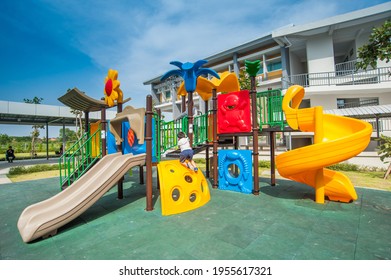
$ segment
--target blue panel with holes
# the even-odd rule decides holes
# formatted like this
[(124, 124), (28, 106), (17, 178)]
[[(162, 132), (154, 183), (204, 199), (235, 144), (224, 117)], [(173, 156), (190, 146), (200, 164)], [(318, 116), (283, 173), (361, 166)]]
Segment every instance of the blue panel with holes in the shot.
[[(106, 147), (108, 155), (109, 154), (117, 153), (117, 147), (115, 137), (111, 132), (110, 130), (111, 129), (107, 129), (106, 143), (107, 147)], [(107, 127), (109, 128), (110, 126), (110, 121), (107, 121)]]
[(219, 150), (218, 153), (218, 178), (219, 182), (218, 184), (218, 188), (224, 190), (229, 190), (248, 194), (252, 193), (253, 182), (252, 169), (252, 152), (249, 150)]

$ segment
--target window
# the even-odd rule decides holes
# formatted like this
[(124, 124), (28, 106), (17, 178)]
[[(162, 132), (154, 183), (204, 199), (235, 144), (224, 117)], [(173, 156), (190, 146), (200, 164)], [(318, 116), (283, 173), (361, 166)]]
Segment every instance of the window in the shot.
[[(270, 72), (278, 70), (281, 70), (282, 68), (282, 62), (280, 61), (276, 62), (268, 63), (267, 66), (267, 71)], [(264, 73), (263, 68), (261, 65), (261, 67), (257, 74), (259, 75)], [(262, 61), (261, 64), (262, 66)]]
[(170, 100), (171, 98), (171, 91), (165, 91), (165, 98), (166, 100)]
[(345, 106), (345, 100), (343, 99), (337, 99), (337, 107), (338, 109), (346, 107)]
[(337, 99), (337, 108), (339, 109), (346, 108), (363, 107), (368, 106), (372, 106), (379, 105), (379, 99), (377, 98), (346, 98), (344, 99)]
[(276, 62), (268, 64), (267, 67), (267, 68), (269, 72), (273, 71), (280, 70), (282, 69), (282, 65), (281, 60), (280, 62)]
[(301, 103), (300, 104), (299, 108), (310, 108), (311, 106), (310, 99), (303, 99)]

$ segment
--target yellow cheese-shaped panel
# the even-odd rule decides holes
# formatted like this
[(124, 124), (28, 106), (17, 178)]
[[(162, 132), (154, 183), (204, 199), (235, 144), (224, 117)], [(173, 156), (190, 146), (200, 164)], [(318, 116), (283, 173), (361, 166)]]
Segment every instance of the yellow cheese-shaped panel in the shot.
[(210, 199), (210, 193), (208, 184), (205, 177), (201, 171), (195, 172), (186, 168), (177, 160), (172, 160), (168, 161), (162, 161), (157, 165), (159, 177), (162, 215), (166, 216), (167, 215), (177, 214), (196, 209), (206, 204)]

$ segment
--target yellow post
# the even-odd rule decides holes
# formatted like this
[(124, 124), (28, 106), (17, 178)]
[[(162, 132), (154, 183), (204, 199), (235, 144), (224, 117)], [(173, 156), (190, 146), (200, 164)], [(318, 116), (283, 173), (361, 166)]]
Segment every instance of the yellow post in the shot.
[[(91, 155), (94, 159), (96, 157), (100, 154), (100, 145), (99, 145), (101, 134), (99, 133), (100, 134), (96, 134), (91, 140)], [(98, 130), (101, 123), (101, 121), (100, 120), (95, 123), (91, 123), (90, 126), (90, 136), (92, 135)], [(103, 150), (103, 147), (102, 148)]]
[(317, 169), (315, 180), (316, 180), (315, 191), (315, 202), (318, 203), (323, 204), (325, 200), (324, 187), (324, 183), (323, 168), (318, 170)]
[[(314, 138), (314, 144), (320, 143), (322, 142), (324, 137), (323, 128), (323, 108), (320, 106), (314, 107), (315, 111), (315, 117)], [(321, 203), (323, 204), (325, 199), (324, 190), (324, 183), (323, 168), (322, 168), (318, 170), (317, 170), (315, 178), (315, 202), (317, 203)]]

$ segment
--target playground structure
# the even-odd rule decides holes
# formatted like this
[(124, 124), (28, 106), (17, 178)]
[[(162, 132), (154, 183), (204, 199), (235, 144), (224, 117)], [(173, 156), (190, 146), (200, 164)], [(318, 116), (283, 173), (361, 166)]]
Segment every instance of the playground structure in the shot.
[[(118, 198), (122, 200), (124, 176), (129, 169), (138, 166), (140, 170), (140, 183), (144, 183), (144, 165), (146, 169), (146, 211), (153, 211), (153, 167), (157, 167), (158, 179), (158, 188), (160, 192), (162, 215), (170, 215), (193, 210), (206, 204), (211, 199), (207, 179), (212, 176), (212, 188), (217, 189), (235, 191), (247, 194), (259, 195), (258, 156), (258, 135), (266, 135), (270, 138), (271, 186), (275, 185), (275, 167), (285, 177), (315, 187), (316, 202), (323, 203), (325, 195), (331, 200), (347, 202), (358, 198), (349, 179), (341, 174), (324, 168), (352, 157), (364, 150), (369, 141), (372, 129), (369, 124), (353, 119), (324, 115), (321, 107), (298, 109), (305, 89), (295, 86), (290, 88), (283, 99), (280, 89), (257, 93), (255, 79), (260, 66), (259, 61), (246, 62), (246, 70), (251, 80), (251, 90), (240, 90), (236, 75), (228, 72), (216, 73), (212, 70), (200, 68), (206, 61), (194, 63), (172, 63), (181, 69), (167, 72), (162, 79), (166, 79), (171, 75), (180, 75), (185, 78), (177, 93), (182, 97), (182, 111), (186, 112), (186, 96), (188, 115), (178, 120), (164, 121), (159, 111), (152, 112), (152, 96), (148, 95), (146, 99), (146, 108), (121, 107), (128, 100), (123, 100), (122, 92), (119, 88), (118, 74), (111, 69), (105, 82), (105, 102), (92, 99), (74, 88), (58, 99), (68, 106), (83, 109), (86, 119), (86, 134), (60, 158), (61, 175), (59, 184), (63, 190), (58, 195), (28, 207), (22, 212), (17, 226), (25, 242), (55, 234), (57, 229), (80, 215), (114, 186), (118, 185)], [(163, 155), (177, 157), (177, 135), (180, 130), (189, 136), (194, 152), (205, 151), (206, 166), (205, 175), (201, 172), (195, 173), (180, 165), (178, 160), (162, 160)], [(287, 152), (275, 157), (275, 136), (277, 132), (298, 130), (315, 131), (315, 144)], [(197, 92), (205, 102), (206, 113), (198, 116), (192, 116), (192, 92)], [(243, 136), (252, 138), (252, 150), (239, 150), (238, 139)], [(101, 121), (88, 126), (88, 112), (101, 110)], [(105, 117), (105, 109), (117, 105), (117, 116), (108, 122)], [(209, 111), (208, 102), (212, 98), (213, 109)], [(213, 75), (212, 79), (203, 78), (204, 74)], [(223, 145), (235, 149), (217, 149)], [(210, 148), (213, 154), (210, 167)], [(338, 127), (334, 126), (337, 117)]]

